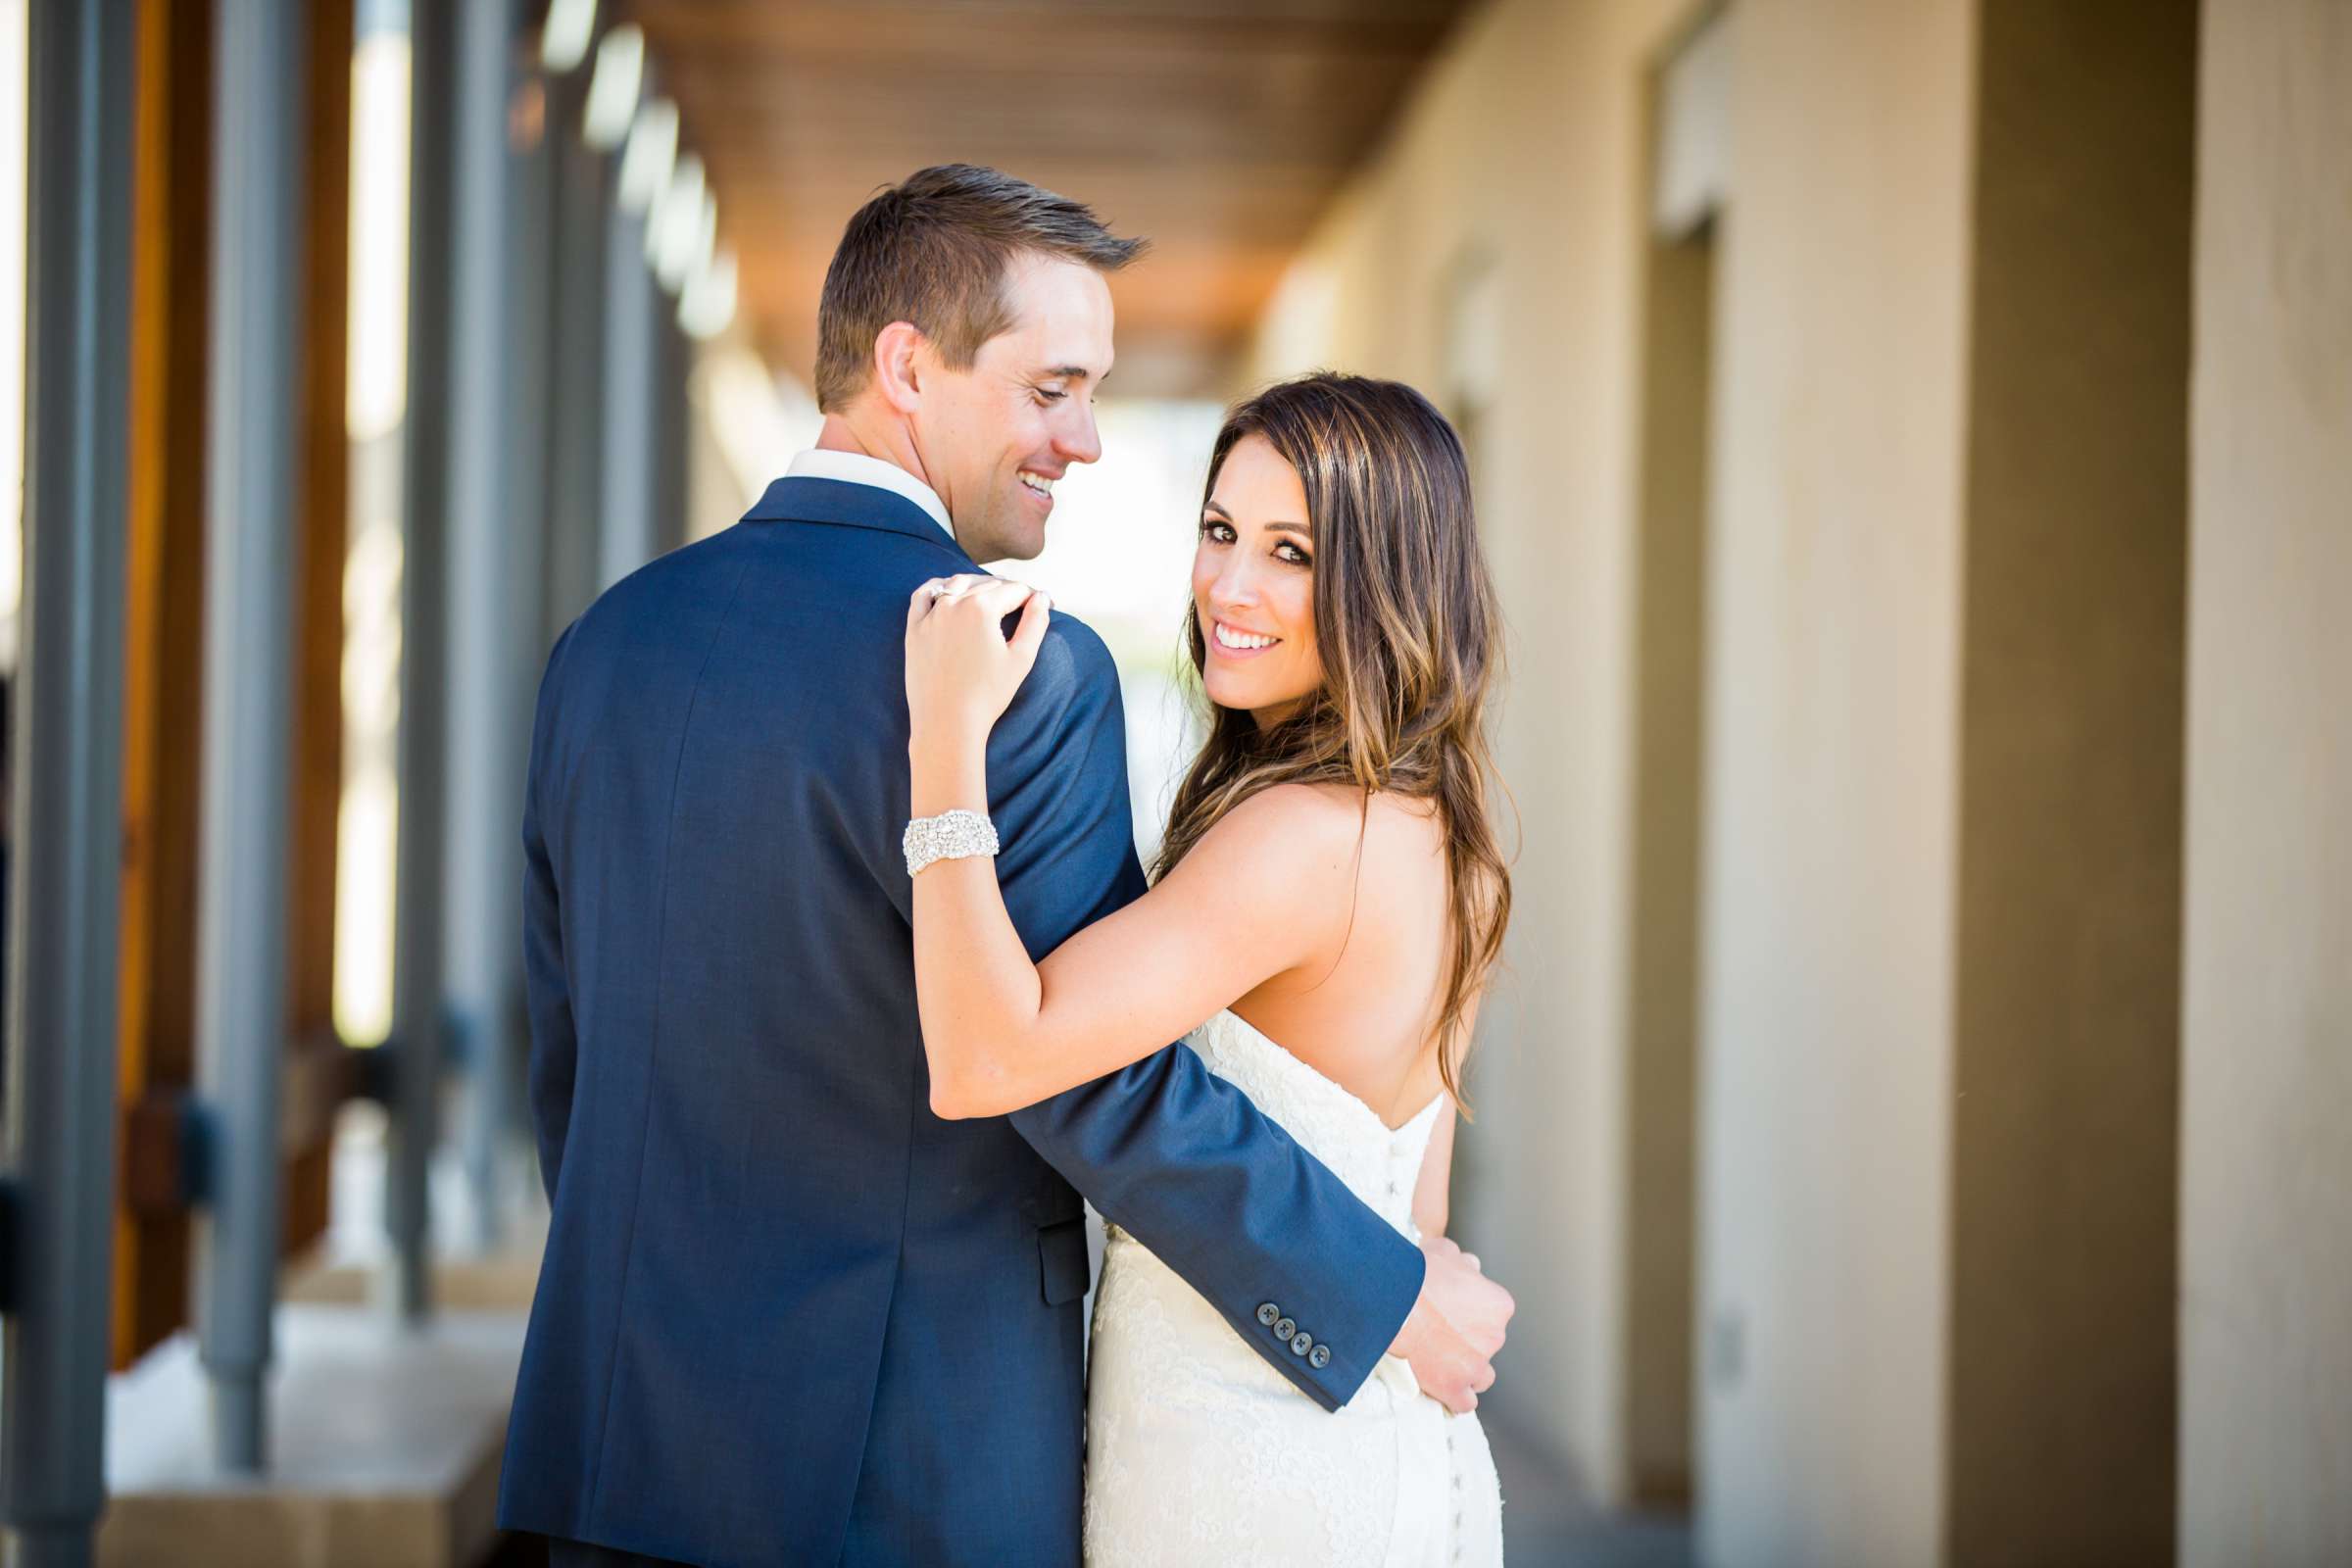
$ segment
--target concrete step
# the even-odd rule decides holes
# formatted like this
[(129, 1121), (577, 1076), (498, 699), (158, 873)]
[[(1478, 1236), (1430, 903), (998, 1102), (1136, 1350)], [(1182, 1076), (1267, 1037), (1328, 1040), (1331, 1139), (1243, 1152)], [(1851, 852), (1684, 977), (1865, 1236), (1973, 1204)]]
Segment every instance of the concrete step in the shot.
[[(527, 1312), (533, 1297), (540, 1260), (536, 1245), (527, 1251), (512, 1249), (485, 1255), (435, 1257), (430, 1263), (429, 1297), (437, 1305), (458, 1311)], [(316, 1261), (287, 1269), (281, 1277), (279, 1298), (282, 1302), (319, 1305), (375, 1306), (387, 1301), (393, 1286), (390, 1259)]]
[(191, 1337), (178, 1335), (110, 1384), (107, 1447), (109, 1503), (97, 1545), (102, 1568), (472, 1568), (496, 1546), (495, 1500), (503, 1439), (524, 1330), (521, 1312), (445, 1311), (423, 1330), (410, 1332), (373, 1308), (293, 1302), (279, 1306), (270, 1401), (269, 1473), (258, 1477), (224, 1476), (212, 1463), (209, 1393)]

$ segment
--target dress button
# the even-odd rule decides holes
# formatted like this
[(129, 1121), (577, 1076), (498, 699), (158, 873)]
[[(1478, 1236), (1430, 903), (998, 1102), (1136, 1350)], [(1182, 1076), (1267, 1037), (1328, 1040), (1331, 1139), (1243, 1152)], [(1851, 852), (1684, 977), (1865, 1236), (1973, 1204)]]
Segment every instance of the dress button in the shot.
[(1270, 1301), (1261, 1304), (1256, 1310), (1256, 1319), (1262, 1325), (1271, 1327), (1281, 1316), (1279, 1307)]
[(1317, 1370), (1325, 1369), (1331, 1358), (1331, 1352), (1327, 1345), (1315, 1345), (1308, 1357), (1310, 1366)]
[(1291, 1318), (1283, 1317), (1273, 1325), (1273, 1332), (1278, 1339), (1287, 1343), (1292, 1340), (1297, 1332), (1297, 1326)]
[(1293, 1353), (1303, 1357), (1307, 1355), (1314, 1343), (1309, 1334), (1302, 1330), (1296, 1333), (1289, 1343)]

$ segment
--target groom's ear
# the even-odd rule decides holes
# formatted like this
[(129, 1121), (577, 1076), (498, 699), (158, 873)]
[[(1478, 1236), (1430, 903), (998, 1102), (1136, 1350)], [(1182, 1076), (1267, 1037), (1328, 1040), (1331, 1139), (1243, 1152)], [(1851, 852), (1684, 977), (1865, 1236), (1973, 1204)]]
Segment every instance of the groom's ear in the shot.
[(888, 406), (900, 415), (908, 416), (916, 412), (921, 396), (919, 353), (926, 340), (918, 328), (908, 321), (894, 321), (877, 334), (874, 346), (873, 386)]

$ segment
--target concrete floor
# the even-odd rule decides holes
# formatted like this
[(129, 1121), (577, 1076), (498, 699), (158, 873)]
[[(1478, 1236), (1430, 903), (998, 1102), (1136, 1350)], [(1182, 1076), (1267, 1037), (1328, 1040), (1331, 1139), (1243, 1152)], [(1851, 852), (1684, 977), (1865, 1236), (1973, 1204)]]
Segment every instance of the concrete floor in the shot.
[[(1496, 1459), (1504, 1496), (1505, 1551), (1510, 1568), (1693, 1568), (1690, 1529), (1686, 1518), (1660, 1516), (1603, 1515), (1577, 1500), (1570, 1489), (1510, 1432), (1490, 1427), (1489, 1435)], [(544, 1568), (546, 1556), (538, 1542), (510, 1537), (483, 1568)]]
[(1601, 1513), (1583, 1500), (1573, 1484), (1502, 1421), (1485, 1423), (1501, 1485), (1506, 1561), (1514, 1568), (1693, 1568), (1691, 1532), (1687, 1517)]
[[(221, 1478), (210, 1468), (206, 1396), (192, 1342), (181, 1336), (116, 1382), (110, 1396), (109, 1472), (114, 1497), (100, 1544), (104, 1568), (156, 1564), (312, 1568), (527, 1568), (542, 1560), (531, 1544), (500, 1540), (491, 1525), (496, 1464), (522, 1332), (516, 1312), (448, 1311), (424, 1334), (404, 1334), (374, 1308), (292, 1301), (279, 1311), (279, 1364), (272, 1389), (274, 1471), (264, 1483)], [(1504, 1496), (1505, 1548), (1513, 1568), (1685, 1568), (1693, 1563), (1689, 1524), (1678, 1517), (1600, 1515), (1581, 1500), (1570, 1483), (1504, 1425), (1489, 1423)]]

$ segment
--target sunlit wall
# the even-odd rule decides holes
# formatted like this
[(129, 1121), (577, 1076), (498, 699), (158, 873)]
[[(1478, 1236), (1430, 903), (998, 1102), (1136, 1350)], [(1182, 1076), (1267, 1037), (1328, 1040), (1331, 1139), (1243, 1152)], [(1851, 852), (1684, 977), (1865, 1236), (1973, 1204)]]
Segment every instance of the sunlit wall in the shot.
[(25, 299), (27, 74), (25, 0), (0, 0), (0, 675), (12, 674), (16, 666), (23, 569), (22, 529), (24, 414), (24, 303)]

